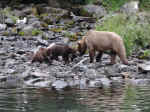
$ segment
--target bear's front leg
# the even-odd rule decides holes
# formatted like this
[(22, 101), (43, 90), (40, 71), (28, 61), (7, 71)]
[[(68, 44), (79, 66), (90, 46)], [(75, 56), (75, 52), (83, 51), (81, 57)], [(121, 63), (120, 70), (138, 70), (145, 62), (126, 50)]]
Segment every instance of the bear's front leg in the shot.
[(63, 59), (66, 65), (67, 64), (69, 63), (69, 56), (68, 55), (64, 55), (63, 58)]
[(96, 62), (100, 62), (101, 60), (101, 58), (103, 54), (103, 52), (99, 52), (97, 56), (96, 57)]
[(53, 61), (52, 57), (47, 57), (48, 63), (51, 64), (52, 64), (52, 59)]
[(93, 63), (94, 57), (95, 55), (95, 51), (94, 50), (90, 50), (89, 53), (90, 59), (90, 63)]

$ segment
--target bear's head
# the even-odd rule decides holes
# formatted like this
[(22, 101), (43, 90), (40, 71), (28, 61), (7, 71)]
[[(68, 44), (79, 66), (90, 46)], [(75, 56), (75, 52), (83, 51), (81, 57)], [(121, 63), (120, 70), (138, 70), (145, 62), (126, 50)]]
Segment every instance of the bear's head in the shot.
[(82, 39), (77, 42), (77, 52), (78, 50), (81, 56), (85, 53), (85, 52), (87, 48), (86, 42), (85, 41), (86, 37), (83, 37)]

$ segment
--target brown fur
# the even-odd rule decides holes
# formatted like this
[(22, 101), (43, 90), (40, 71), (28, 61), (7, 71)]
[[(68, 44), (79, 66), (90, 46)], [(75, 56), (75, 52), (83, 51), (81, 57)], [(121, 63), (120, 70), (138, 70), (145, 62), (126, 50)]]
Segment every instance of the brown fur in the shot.
[(88, 31), (86, 35), (78, 42), (78, 50), (82, 56), (84, 54), (87, 48), (88, 48), (89, 51), (90, 61), (92, 64), (95, 55), (95, 51), (98, 51), (99, 52), (96, 58), (97, 61), (101, 61), (100, 60), (104, 51), (109, 50), (113, 51), (112, 52), (111, 57), (111, 64), (115, 64), (116, 54), (120, 57), (121, 61), (125, 64), (129, 64), (128, 63), (126, 56), (126, 53), (123, 41), (121, 37), (120, 36), (113, 32), (99, 31), (92, 30)]
[(55, 59), (58, 60), (58, 56), (62, 56), (62, 57), (65, 62), (66, 63), (70, 62), (69, 61), (70, 58), (73, 62), (73, 60), (76, 56), (76, 51), (72, 48), (65, 44), (60, 43), (56, 43), (56, 44), (47, 48), (47, 52), (51, 60)]
[(40, 47), (37, 52), (36, 52), (33, 54), (31, 62), (35, 62), (36, 61), (40, 62), (47, 61), (48, 60), (47, 55), (47, 48), (44, 48)]

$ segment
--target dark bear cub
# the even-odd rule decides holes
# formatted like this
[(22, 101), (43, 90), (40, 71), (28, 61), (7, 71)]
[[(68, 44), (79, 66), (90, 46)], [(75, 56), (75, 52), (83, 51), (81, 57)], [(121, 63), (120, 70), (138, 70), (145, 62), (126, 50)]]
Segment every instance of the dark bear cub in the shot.
[(47, 53), (47, 48), (40, 47), (38, 50), (39, 51), (37, 51), (33, 54), (31, 62), (35, 62), (36, 61), (41, 63), (41, 62), (45, 61), (49, 61)]
[(73, 59), (77, 57), (76, 52), (76, 50), (65, 44), (61, 43), (55, 43), (51, 44), (48, 48), (47, 46), (47, 53), (51, 61), (54, 59), (57, 60), (59, 59), (58, 56), (62, 56), (62, 57), (65, 62), (66, 63), (64, 64), (69, 63), (70, 60), (73, 61)]

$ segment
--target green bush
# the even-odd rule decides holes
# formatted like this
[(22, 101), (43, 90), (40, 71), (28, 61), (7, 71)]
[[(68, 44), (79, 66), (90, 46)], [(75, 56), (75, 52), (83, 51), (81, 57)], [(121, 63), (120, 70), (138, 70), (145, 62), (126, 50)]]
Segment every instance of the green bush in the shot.
[(69, 0), (67, 1), (73, 4), (82, 4), (82, 5), (86, 4), (90, 4), (95, 2), (97, 0)]
[(35, 30), (32, 30), (32, 36), (36, 36), (37, 35), (42, 34), (41, 30), (37, 29), (33, 29)]
[(136, 18), (137, 17), (128, 17), (124, 14), (117, 14), (119, 15), (112, 16), (103, 21), (103, 22), (101, 25), (97, 24), (96, 29), (96, 30), (101, 31), (106, 31), (115, 32), (121, 36), (123, 38), (127, 53), (128, 56), (132, 54), (134, 50), (135, 51), (139, 49), (139, 48), (143, 48), (146, 47), (150, 44), (150, 24), (139, 24)]
[(24, 36), (26, 34), (22, 31), (21, 31), (18, 33), (20, 36)]
[(116, 10), (120, 9), (120, 7), (124, 4), (130, 0), (102, 0), (102, 4), (107, 10), (112, 11), (116, 11)]
[(141, 55), (139, 55), (140, 60), (141, 59), (150, 59), (150, 50), (148, 48), (146, 51), (145, 49)]
[(70, 41), (77, 41), (78, 39), (77, 34), (75, 33), (66, 32), (65, 31), (64, 36), (70, 39)]
[(150, 0), (140, 0), (140, 9), (144, 9), (145, 10), (150, 11)]

